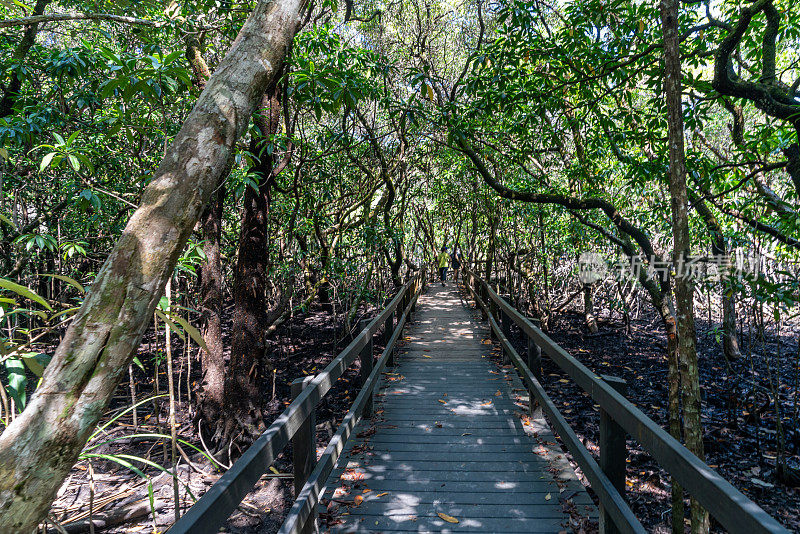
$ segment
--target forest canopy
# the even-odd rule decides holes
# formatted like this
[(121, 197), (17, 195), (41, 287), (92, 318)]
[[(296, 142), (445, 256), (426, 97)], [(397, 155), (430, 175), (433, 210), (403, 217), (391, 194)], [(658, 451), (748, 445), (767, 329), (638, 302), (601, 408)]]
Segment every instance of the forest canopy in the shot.
[[(664, 361), (638, 364), (668, 374), (659, 422), (703, 460), (709, 438), (704, 360), (725, 369), (725, 395), (740, 399), (723, 427), (754, 428), (758, 465), (791, 500), (800, 477), (797, 319), (800, 296), (800, 7), (791, 0), (652, 2), (617, 0), (393, 0), (112, 2), (7, 0), (0, 10), (0, 531), (30, 531), (46, 518), (61, 485), (97, 438), (96, 431), (119, 408), (137, 430), (139, 410), (154, 410), (160, 434), (197, 443), (224, 466), (239, 457), (277, 416), (299, 363), (291, 337), (320, 313), (335, 331), (333, 349), (357, 332), (359, 321), (377, 310), (446, 245), (545, 329), (559, 332), (570, 309), (580, 314), (581, 336), (609, 332), (631, 341), (637, 326), (650, 332)], [(683, 496), (676, 484), (672, 490), (673, 530), (683, 530)], [(578, 277), (584, 257), (597, 268), (623, 276)], [(693, 531), (708, 530), (707, 516), (692, 503)], [(190, 422), (184, 436), (176, 419)]]

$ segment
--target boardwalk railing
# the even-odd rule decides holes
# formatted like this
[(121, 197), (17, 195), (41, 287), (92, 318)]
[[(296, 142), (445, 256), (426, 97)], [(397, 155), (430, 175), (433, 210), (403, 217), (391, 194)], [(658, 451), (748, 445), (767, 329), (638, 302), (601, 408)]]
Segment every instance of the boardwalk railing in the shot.
[[(531, 407), (535, 398), (569, 451), (584, 473), (601, 504), (601, 532), (641, 533), (646, 532), (625, 501), (625, 433), (629, 434), (729, 532), (746, 534), (767, 533), (785, 533), (789, 531), (697, 457), (631, 403), (619, 391), (619, 379), (599, 376), (570, 355), (498, 294), (472, 271), (465, 268), (464, 283), (490, 323), (492, 333), (503, 347), (504, 355), (516, 368), (529, 390)], [(547, 395), (541, 384), (541, 358), (542, 352), (556, 364), (600, 406), (601, 417), (600, 440), (600, 466), (594, 459)], [(528, 338), (526, 359), (521, 358), (508, 339), (513, 322)]]
[[(380, 314), (370, 321), (348, 346), (317, 376), (298, 379), (292, 385), (293, 401), (262, 435), (204, 495), (170, 528), (169, 533), (216, 533), (259, 479), (268, 469), (278, 455), (291, 440), (293, 445), (295, 470), (294, 483), (297, 499), (281, 529), (281, 533), (313, 531), (315, 526), (314, 510), (319, 499), (319, 492), (332, 469), (351, 432), (362, 416), (371, 414), (372, 395), (382, 370), (391, 360), (394, 347), (424, 285), (425, 267), (408, 281)], [(361, 389), (352, 406), (318, 463), (316, 457), (316, 442), (314, 434), (314, 411), (316, 406), (357, 357), (361, 357)], [(373, 357), (373, 338), (382, 326), (386, 348), (376, 364)]]

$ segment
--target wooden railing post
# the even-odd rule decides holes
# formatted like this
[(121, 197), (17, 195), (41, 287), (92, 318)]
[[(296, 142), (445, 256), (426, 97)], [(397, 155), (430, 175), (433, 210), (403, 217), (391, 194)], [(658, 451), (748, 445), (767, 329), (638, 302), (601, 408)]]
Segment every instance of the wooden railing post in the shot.
[[(503, 311), (501, 314), (502, 330), (504, 335), (510, 339), (512, 322), (510, 317)], [(506, 302), (511, 306), (511, 299), (510, 295), (504, 296), (503, 297)]]
[[(295, 433), (291, 440), (293, 453), (294, 489), (295, 498), (299, 494), (317, 463), (316, 446), (316, 421), (315, 412), (313, 408), (301, 426)], [(296, 399), (309, 384), (315, 376), (306, 376), (294, 380), (291, 384), (291, 393), (292, 399)], [(302, 530), (303, 534), (317, 532), (316, 523), (316, 514), (312, 513), (307, 520)]]
[[(373, 354), (373, 340), (371, 336), (359, 355), (360, 359), (360, 385), (363, 387), (372, 371), (374, 363)], [(364, 405), (363, 418), (371, 417), (373, 410), (373, 400), (371, 394)], [(366, 319), (362, 319), (359, 324), (359, 330), (362, 331), (369, 325), (370, 321)]]
[[(480, 279), (476, 277), (476, 286), (477, 292), (484, 304), (488, 306), (488, 293), (485, 286)], [(481, 320), (487, 320), (487, 314), (485, 310), (481, 306)]]
[[(404, 303), (404, 298), (401, 298), (395, 311), (396, 319), (394, 324), (399, 325), (405, 308)], [(394, 356), (394, 352), (393, 350), (393, 354)]]
[[(626, 431), (611, 418), (601, 406), (600, 413), (599, 465), (619, 493), (624, 497), (625, 491), (627, 451), (626, 446)], [(599, 530), (601, 534), (616, 534), (620, 532), (608, 513), (601, 504)], [(603, 380), (621, 395), (626, 395), (627, 385), (624, 379), (616, 377), (603, 375)]]
[[(541, 362), (542, 350), (532, 337), (528, 335), (527, 340), (527, 365), (534, 377), (541, 383), (542, 381), (542, 373)], [(532, 391), (529, 391), (529, 413), (532, 417), (534, 414), (534, 396)], [(530, 318), (531, 323), (538, 328), (540, 325), (540, 321), (534, 318)]]
[[(384, 324), (384, 328), (383, 337), (384, 344), (387, 348), (394, 333), (395, 324), (394, 323), (394, 314), (389, 314)], [(389, 354), (387, 361), (388, 366), (394, 366), (394, 349), (392, 349)]]
[[(511, 329), (512, 323), (511, 318), (506, 312), (501, 309), (500, 312), (500, 317), (501, 329), (504, 335), (509, 342), (511, 341)], [(504, 350), (503, 353), (503, 363), (506, 364), (510, 363), (511, 357), (509, 353)], [(501, 297), (509, 306), (511, 301), (511, 295), (504, 295)]]
[[(489, 308), (491, 316), (494, 318), (495, 322), (500, 322), (500, 318), (498, 315), (498, 308), (494, 300), (489, 297)], [(496, 340), (498, 339), (493, 329), (490, 326), (490, 339)], [(488, 297), (488, 290), (487, 292), (486, 292)]]

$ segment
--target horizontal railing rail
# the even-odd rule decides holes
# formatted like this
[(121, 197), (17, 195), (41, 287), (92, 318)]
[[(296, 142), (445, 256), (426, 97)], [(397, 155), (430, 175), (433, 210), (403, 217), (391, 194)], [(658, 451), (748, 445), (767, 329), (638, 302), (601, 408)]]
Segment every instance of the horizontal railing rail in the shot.
[(536, 398), (560, 437), (584, 472), (601, 503), (621, 532), (642, 532), (642, 526), (632, 515), (624, 500), (624, 478), (622, 492), (610, 481), (546, 394), (536, 375), (541, 376), (540, 370), (530, 368), (531, 358), (530, 348), (527, 364), (518, 354), (507, 339), (511, 321), (517, 325), (529, 340), (529, 345), (545, 354), (593, 399), (608, 416), (634, 439), (724, 527), (730, 532), (747, 534), (766, 533), (788, 533), (789, 531), (637, 408), (605, 380), (570, 355), (523, 315), (495, 292), (487, 282), (465, 267), (465, 284), (490, 323), (493, 332), (500, 342), (506, 355), (515, 366), (528, 387), (532, 398)]
[[(320, 401), (360, 354), (367, 348), (371, 351), (373, 337), (382, 326), (392, 329), (392, 336), (386, 339), (393, 344), (397, 340), (399, 328), (394, 327), (393, 315), (399, 308), (405, 321), (406, 309), (411, 309), (425, 279), (425, 270), (423, 266), (398, 292), (386, 307), (318, 374), (309, 381), (285, 410), (230, 468), (168, 531), (172, 534), (178, 533), (195, 534), (216, 533), (259, 479), (270, 467), (278, 455), (307, 421)], [(353, 402), (360, 402), (362, 411), (369, 395), (360, 396)], [(371, 353), (367, 363), (372, 364)]]

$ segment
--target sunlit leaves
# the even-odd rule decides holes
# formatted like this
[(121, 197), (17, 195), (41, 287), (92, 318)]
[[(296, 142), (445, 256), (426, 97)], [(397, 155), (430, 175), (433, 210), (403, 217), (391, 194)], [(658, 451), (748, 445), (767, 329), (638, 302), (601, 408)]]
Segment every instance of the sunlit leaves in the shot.
[(345, 107), (353, 109), (360, 100), (367, 98), (379, 99), (383, 95), (380, 90), (382, 79), (393, 67), (380, 55), (362, 48), (349, 46), (342, 42), (340, 36), (332, 31), (329, 26), (321, 26), (302, 33), (296, 39), (293, 70), (290, 76), (292, 97), (311, 109), (319, 121), (323, 112), (335, 113)]

